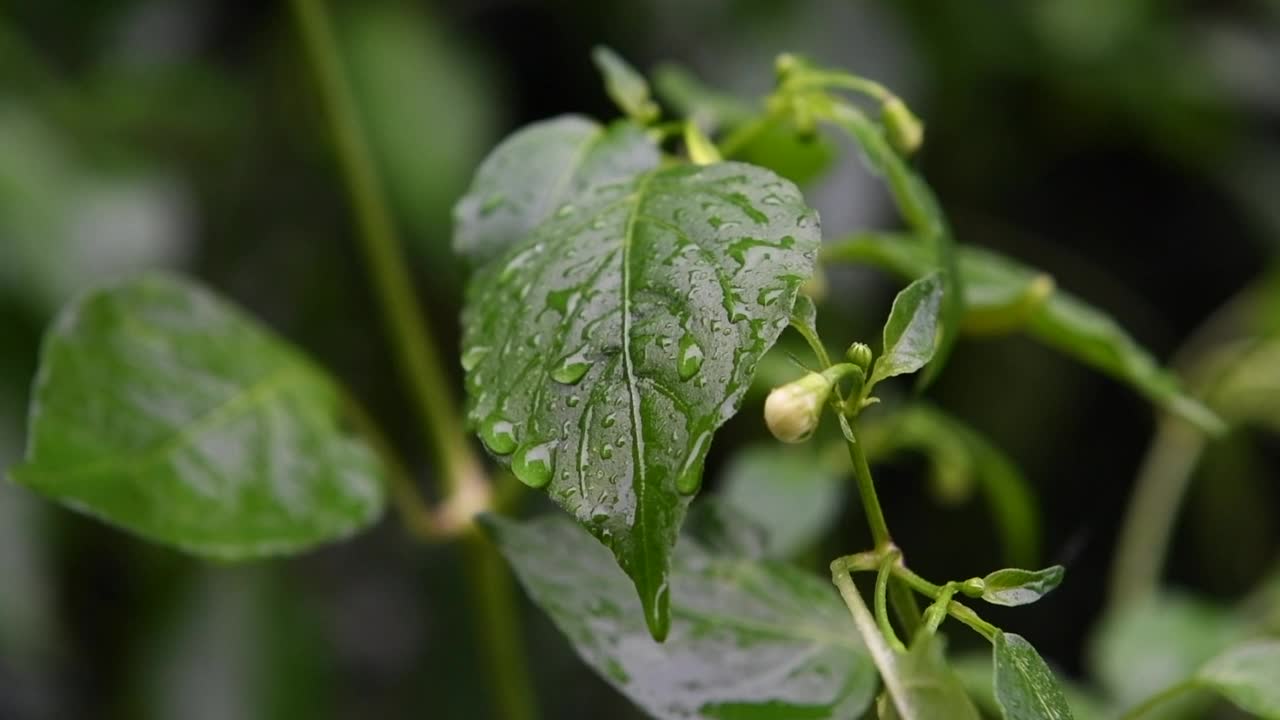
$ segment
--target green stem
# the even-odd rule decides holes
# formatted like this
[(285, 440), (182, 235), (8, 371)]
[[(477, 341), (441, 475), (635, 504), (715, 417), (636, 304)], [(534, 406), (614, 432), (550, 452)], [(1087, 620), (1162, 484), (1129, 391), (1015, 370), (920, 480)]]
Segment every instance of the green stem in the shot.
[(881, 559), (877, 574), (874, 598), (874, 606), (875, 618), (881, 632), (894, 650), (905, 653), (906, 648), (894, 631), (888, 617), (887, 604), (887, 592), (893, 564), (897, 562), (899, 554), (895, 552), (889, 552)]
[(853, 466), (856, 483), (875, 547), (879, 549), (887, 548), (892, 542), (883, 512), (879, 502), (862, 443), (854, 440), (846, 439), (846, 443)]
[[(948, 604), (947, 611), (949, 615), (968, 626), (992, 642), (1000, 631), (997, 627), (983, 620), (972, 609), (957, 601), (953, 600)], [(936, 601), (943, 594), (943, 587), (929, 582), (903, 565), (899, 564), (894, 566), (893, 570), (895, 577), (903, 581), (914, 590)]]
[(1190, 484), (1192, 474), (1206, 442), (1204, 435), (1184, 420), (1165, 414), (1161, 419), (1151, 446), (1140, 470), (1119, 539), (1116, 559), (1112, 569), (1110, 603), (1115, 606), (1141, 600), (1155, 590), (1158, 585), (1168, 545), (1182, 500)]
[(1119, 720), (1136, 720), (1147, 714), (1157, 706), (1173, 698), (1198, 688), (1193, 678), (1173, 685), (1158, 693), (1149, 697), (1141, 703), (1127, 711)]
[[(470, 519), (491, 506), (491, 486), (462, 429), (448, 380), (428, 324), (418, 305), (393, 222), (357, 112), (355, 101), (345, 78), (331, 22), (322, 0), (291, 0), (305, 49), (316, 75), (343, 175), (359, 226), (361, 246), (397, 358), (398, 365), (414, 397), (438, 463), (444, 498), (441, 516), (464, 534), (467, 557), (464, 567), (487, 650), (489, 667), (502, 715), (506, 720), (533, 720), (536, 716), (536, 700), (523, 661), (518, 618), (509, 579), (501, 562), (474, 529)], [(409, 522), (423, 513), (425, 506), (418, 493), (396, 485), (394, 495)]]
[(832, 563), (832, 578), (849, 610), (858, 631), (863, 640), (889, 694), (893, 698), (905, 697), (906, 689), (898, 672), (896, 655), (880, 631), (875, 620), (858, 592), (841, 558)]

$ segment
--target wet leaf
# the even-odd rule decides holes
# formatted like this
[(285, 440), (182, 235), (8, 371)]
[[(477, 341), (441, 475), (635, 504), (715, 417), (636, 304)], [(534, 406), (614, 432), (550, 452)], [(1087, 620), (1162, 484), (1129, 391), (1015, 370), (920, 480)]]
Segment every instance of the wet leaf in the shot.
[(988, 603), (1007, 606), (1018, 606), (1036, 602), (1058, 586), (1064, 577), (1065, 569), (1060, 564), (1036, 571), (1008, 568), (995, 571), (985, 576), (982, 597)]
[(878, 684), (874, 667), (830, 584), (787, 564), (716, 555), (684, 539), (672, 572), (672, 623), (668, 639), (660, 645), (650, 638), (629, 581), (604, 550), (566, 519), (552, 516), (521, 523), (487, 515), (483, 522), (535, 603), (545, 610), (584, 660), (603, 678), (653, 717), (663, 719), (841, 720), (858, 716), (869, 705)]
[(940, 273), (933, 273), (914, 281), (899, 293), (894, 302), (888, 319), (884, 327), (883, 352), (876, 360), (870, 380), (873, 385), (883, 379), (917, 371), (930, 361), (937, 347), (939, 328), (939, 312), (942, 300), (943, 286)]
[[(1223, 429), (1222, 421), (1200, 403), (1182, 391), (1176, 378), (1157, 364), (1152, 356), (1132, 339), (1110, 316), (1061, 290), (1054, 289), (1025, 316), (1024, 330), (1042, 342), (1110, 376), (1127, 383), (1159, 406), (1182, 417), (1208, 432), (1219, 432)], [(1026, 296), (1028, 288), (1043, 275), (1011, 259), (984, 249), (962, 246), (958, 249), (960, 271), (964, 281), (965, 313), (1002, 313), (1008, 311), (1008, 303)], [(870, 263), (905, 277), (921, 277), (933, 271), (937, 265), (928, 246), (912, 237), (866, 233), (829, 246), (825, 256), (835, 259)]]
[(343, 429), (343, 393), (324, 372), (234, 307), (193, 283), (166, 275), (150, 275), (85, 294), (62, 311), (46, 334), (29, 417), (29, 439), (25, 463), (11, 472), (14, 480), (63, 504), (144, 537), (200, 555), (236, 559), (295, 552), (349, 535), (377, 520), (384, 505), (383, 468), (374, 451)]
[(592, 58), (604, 79), (607, 93), (616, 105), (631, 119), (645, 125), (659, 116), (659, 107), (651, 100), (648, 83), (642, 75), (610, 48), (603, 46), (598, 46), (593, 49)]
[(1245, 711), (1270, 720), (1280, 719), (1280, 641), (1270, 640), (1260, 640), (1235, 647), (1215, 657), (1199, 670), (1196, 677), (1198, 683), (1212, 689)]
[(1005, 720), (1071, 720), (1073, 715), (1067, 700), (1054, 675), (1034, 648), (1027, 640), (1017, 634), (1000, 632), (996, 636), (993, 647), (995, 698)]
[(622, 120), (606, 127), (581, 116), (566, 115), (529, 125), (508, 137), (486, 157), (478, 170), (470, 188), (454, 207), (454, 250), (478, 266), (523, 240), (532, 229), (565, 205), (568, 198), (593, 185), (623, 179), (658, 166), (659, 150), (638, 125)]
[(812, 546), (830, 529), (842, 509), (845, 492), (844, 471), (835, 464), (824, 460), (813, 444), (781, 447), (776, 442), (746, 447), (733, 457), (722, 475), (721, 495), (726, 502), (764, 529), (767, 538), (766, 553), (773, 557), (785, 558)]
[(713, 431), (736, 413), (758, 361), (786, 326), (799, 284), (811, 274), (819, 236), (816, 214), (805, 206), (795, 186), (765, 170), (736, 162), (701, 167), (678, 166), (591, 188), (574, 197), (524, 241), (479, 271), (471, 281), (464, 317), (464, 347), (470, 419), (486, 446), (530, 486), (547, 486), (552, 497), (611, 549), (640, 592), (654, 637), (665, 635), (669, 555), (690, 496), (697, 491)]

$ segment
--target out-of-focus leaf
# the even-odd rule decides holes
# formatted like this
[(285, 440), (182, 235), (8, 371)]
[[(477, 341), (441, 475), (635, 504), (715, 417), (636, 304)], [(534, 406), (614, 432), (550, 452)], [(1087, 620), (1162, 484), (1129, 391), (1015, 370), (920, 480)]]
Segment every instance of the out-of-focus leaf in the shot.
[(775, 443), (745, 447), (733, 457), (724, 471), (721, 494), (726, 502), (765, 530), (767, 538), (767, 554), (774, 557), (788, 557), (812, 545), (831, 527), (843, 506), (845, 486), (840, 468), (827, 460), (809, 444), (782, 447)]
[[(341, 21), (335, 24), (362, 120), (388, 192), (408, 231), (407, 235), (437, 267), (444, 268), (454, 259), (447, 242), (451, 206), (464, 191), (473, 169), (493, 141), (501, 119), (494, 109), (502, 106), (487, 68), (462, 39), (454, 36), (420, 4), (375, 2), (341, 4)], [(448, 283), (458, 274), (443, 271), (431, 275), (433, 281)]]
[(835, 161), (837, 153), (836, 145), (821, 135), (803, 136), (783, 121), (767, 117), (762, 107), (708, 86), (684, 68), (670, 64), (659, 66), (654, 73), (654, 85), (659, 95), (679, 115), (691, 119), (709, 134), (721, 133), (728, 137), (736, 130), (754, 124), (750, 138), (734, 149), (733, 158), (770, 169), (802, 186), (821, 176)]
[(1251, 342), (1248, 347), (1232, 355), (1226, 368), (1222, 367), (1207, 399), (1211, 406), (1229, 422), (1257, 424), (1280, 434), (1280, 336)]
[(477, 171), (471, 187), (454, 207), (454, 250), (478, 265), (498, 256), (523, 240), (536, 226), (558, 212), (575, 210), (568, 200), (591, 188), (629, 179), (637, 173), (656, 167), (659, 161), (659, 150), (638, 125), (623, 120), (604, 127), (586, 118), (569, 115), (535, 123), (512, 134), (488, 155)]
[(1089, 655), (1090, 665), (1094, 676), (1120, 708), (1128, 708), (1165, 689), (1190, 677), (1209, 659), (1244, 638), (1248, 633), (1240, 622), (1226, 609), (1179, 594), (1165, 593), (1110, 613), (1095, 629)]
[[(992, 716), (999, 716), (1002, 710), (996, 701), (992, 676), (992, 659), (989, 653), (969, 652), (949, 659), (949, 665), (955, 673), (969, 696), (983, 712)], [(1112, 715), (1103, 701), (1084, 688), (1059, 678), (1059, 686), (1074, 717), (1078, 720), (1105, 720)]]
[(1280, 719), (1280, 641), (1271, 640), (1253, 642), (1235, 647), (1215, 657), (1203, 666), (1196, 675), (1197, 682), (1212, 689), (1245, 711), (1270, 720)]
[(347, 536), (378, 519), (384, 505), (384, 468), (372, 449), (345, 430), (343, 393), (324, 372), (234, 307), (193, 283), (164, 275), (149, 275), (84, 294), (61, 312), (46, 335), (29, 415), (29, 436), (25, 463), (12, 471), (14, 480), (63, 504), (154, 541), (206, 556), (235, 559), (294, 552)]
[(936, 352), (939, 334), (939, 312), (942, 300), (943, 286), (940, 274), (934, 273), (914, 281), (899, 293), (895, 299), (883, 332), (883, 352), (876, 360), (868, 383), (873, 384), (890, 377), (914, 372), (925, 366), (933, 357)]
[(985, 496), (1008, 563), (1023, 566), (1037, 564), (1040, 553), (1040, 511), (1029, 485), (1014, 463), (988, 440), (963, 422), (926, 403), (915, 402), (864, 426), (869, 454), (880, 456), (905, 449), (916, 449), (928, 456), (935, 490), (943, 500), (956, 502), (964, 500), (976, 484)]
[(603, 78), (608, 95), (627, 117), (640, 124), (648, 124), (657, 118), (660, 112), (658, 106), (652, 101), (648, 84), (644, 77), (612, 49), (604, 46), (598, 46), (593, 49), (592, 58)]
[(724, 499), (717, 497), (708, 497), (691, 506), (682, 534), (712, 553), (744, 558), (756, 559), (766, 557), (769, 550), (769, 538), (766, 529), (754, 519), (749, 517)]
[(982, 599), (993, 604), (1008, 606), (1018, 606), (1036, 602), (1057, 587), (1064, 577), (1065, 569), (1060, 565), (1055, 565), (1045, 569), (1034, 571), (1012, 568), (1001, 569), (988, 574), (984, 579)]
[(940, 637), (921, 632), (906, 653), (896, 653), (892, 673), (895, 681), (885, 680), (888, 698), (881, 705), (881, 718), (901, 720), (932, 720), (943, 717), (956, 720), (977, 720), (979, 715), (956, 675), (949, 666), (944, 656), (944, 643)]
[(99, 283), (117, 279), (140, 269), (184, 264), (193, 244), (191, 205), (182, 183), (162, 173), (144, 171), (111, 175), (88, 168), (73, 150), (40, 118), (15, 103), (0, 101), (0, 135), (6, 139), (0, 146), (0, 287), (40, 315), (49, 314), (89, 282)]
[[(1223, 428), (1221, 420), (1197, 401), (1182, 392), (1175, 377), (1166, 371), (1109, 316), (1063, 291), (1055, 290), (1027, 318), (1026, 331), (1041, 341), (1104, 373), (1130, 385), (1161, 407), (1179, 415), (1206, 431), (1218, 432)], [(1008, 298), (1022, 297), (1041, 274), (993, 252), (966, 246), (959, 248), (959, 267), (964, 280), (964, 300), (967, 308), (976, 308), (981, 312), (1000, 312)], [(932, 272), (936, 265), (927, 246), (909, 237), (869, 234), (829, 245), (823, 255), (832, 259), (869, 263), (906, 277), (920, 277)]]
[(759, 360), (786, 326), (800, 284), (811, 274), (820, 236), (816, 218), (794, 185), (761, 168), (733, 162), (698, 167), (678, 165), (583, 189), (518, 244), (480, 269), (472, 278), (464, 312), (463, 363), (467, 370), (468, 417), (488, 449), (529, 486), (547, 487), (552, 498), (610, 548), (636, 584), (655, 638), (665, 635), (669, 557), (686, 506), (701, 484), (703, 463), (715, 430), (736, 413)]
[(858, 716), (869, 704), (877, 686), (875, 669), (830, 585), (789, 565), (712, 554), (694, 544), (683, 544), (671, 574), (672, 626), (665, 643), (657, 644), (649, 636), (640, 606), (626, 576), (618, 569), (608, 552), (567, 519), (552, 516), (521, 523), (487, 515), (483, 522), (533, 600), (548, 613), (580, 655), (603, 678), (653, 717), (672, 720), (717, 719), (794, 720), (798, 718), (842, 720)]
[(1072, 720), (1073, 714), (1065, 696), (1054, 675), (1031, 644), (1018, 634), (1000, 632), (996, 636), (993, 646), (995, 699), (1005, 720)]

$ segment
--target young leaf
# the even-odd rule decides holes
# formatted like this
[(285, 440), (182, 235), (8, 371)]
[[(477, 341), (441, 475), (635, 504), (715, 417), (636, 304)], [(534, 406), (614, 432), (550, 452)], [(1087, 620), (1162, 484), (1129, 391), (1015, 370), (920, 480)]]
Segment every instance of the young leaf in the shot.
[(1209, 661), (1197, 674), (1197, 681), (1202, 685), (1209, 687), (1245, 711), (1269, 720), (1280, 720), (1280, 641), (1266, 640), (1253, 642), (1235, 647)]
[(784, 559), (814, 544), (834, 523), (842, 506), (845, 489), (841, 469), (826, 461), (809, 445), (781, 447), (776, 443), (747, 447), (734, 456), (725, 470), (721, 493), (725, 501), (765, 530), (767, 539), (767, 555)]
[(758, 720), (841, 720), (859, 716), (871, 701), (877, 685), (875, 669), (829, 584), (792, 566), (710, 553), (697, 545), (683, 543), (672, 572), (673, 622), (665, 644), (654, 643), (647, 633), (635, 595), (607, 552), (570, 522), (555, 515), (521, 523), (486, 515), (483, 523), (534, 602), (545, 610), (581, 656), (599, 675), (655, 718), (674, 720), (751, 718)]
[(592, 58), (604, 79), (607, 93), (617, 106), (631, 119), (641, 124), (647, 124), (658, 118), (659, 107), (651, 100), (648, 83), (642, 75), (610, 48), (603, 46), (598, 46), (593, 49)]
[(504, 140), (483, 161), (468, 192), (455, 204), (453, 249), (478, 266), (519, 242), (536, 226), (563, 207), (569, 198), (594, 185), (627, 178), (658, 166), (660, 155), (658, 148), (639, 126), (623, 120), (606, 127), (581, 116), (566, 115), (529, 125)]
[(294, 552), (346, 536), (378, 519), (384, 503), (384, 470), (375, 452), (345, 429), (342, 392), (324, 372), (236, 308), (189, 281), (162, 275), (150, 275), (87, 293), (62, 311), (46, 335), (29, 416), (29, 442), (25, 464), (12, 471), (12, 479), (66, 505), (152, 540), (197, 554), (231, 560)]
[(939, 326), (938, 315), (943, 293), (943, 286), (940, 273), (933, 273), (914, 281), (898, 294), (894, 301), (890, 314), (883, 331), (884, 348), (882, 354), (877, 359), (869, 382), (873, 384), (890, 377), (915, 372), (931, 360), (937, 347)]
[(516, 475), (532, 486), (548, 486), (551, 496), (613, 550), (623, 568), (634, 579), (655, 637), (663, 637), (667, 623), (667, 573), (670, 551), (690, 496), (697, 490), (713, 431), (735, 413), (759, 359), (787, 325), (799, 284), (810, 275), (820, 236), (816, 217), (792, 184), (765, 170), (736, 162), (701, 167), (673, 166), (581, 192), (524, 241), (474, 275), (463, 317), (469, 415), (491, 452), (511, 463)]
[(1031, 644), (1020, 635), (1000, 632), (996, 636), (993, 647), (995, 699), (1005, 720), (1072, 720), (1073, 716), (1064, 694), (1052, 672)]
[[(1166, 371), (1111, 318), (1101, 311), (1058, 289), (1052, 289), (1047, 297), (1026, 312), (1024, 329), (1041, 341), (1112, 377), (1127, 383), (1159, 406), (1186, 419), (1207, 432), (1221, 432), (1223, 422), (1200, 403), (1182, 392), (1176, 378)], [(1009, 258), (985, 249), (963, 246), (959, 250), (959, 264), (964, 283), (965, 313), (1007, 314), (1010, 303), (1026, 297), (1029, 288), (1043, 275)], [(908, 278), (923, 277), (937, 267), (928, 246), (912, 237), (878, 234), (863, 234), (849, 240), (830, 244), (825, 256), (855, 262), (867, 262)]]
[(1062, 565), (1055, 565), (1048, 568), (1036, 571), (1009, 568), (995, 571), (985, 576), (982, 597), (988, 603), (1007, 606), (1018, 606), (1032, 603), (1037, 601), (1061, 584), (1065, 571)]

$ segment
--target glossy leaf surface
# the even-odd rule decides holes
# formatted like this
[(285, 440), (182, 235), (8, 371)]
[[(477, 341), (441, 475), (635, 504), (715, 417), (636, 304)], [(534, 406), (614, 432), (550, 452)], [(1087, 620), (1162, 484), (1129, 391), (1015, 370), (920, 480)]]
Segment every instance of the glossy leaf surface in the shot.
[(1015, 606), (1029, 604), (1035, 602), (1054, 589), (1060, 584), (1064, 576), (1065, 570), (1060, 564), (1036, 571), (1008, 568), (995, 571), (984, 577), (983, 600), (989, 603), (1007, 606)]
[(170, 276), (150, 275), (85, 294), (62, 311), (46, 335), (30, 413), (26, 462), (11, 473), (16, 481), (68, 506), (154, 541), (206, 556), (237, 559), (292, 552), (346, 536), (378, 519), (384, 503), (383, 468), (375, 452), (345, 429), (342, 391), (315, 365), (237, 309), (195, 284)]
[(663, 644), (654, 643), (645, 627), (638, 602), (627, 579), (604, 550), (565, 518), (552, 516), (521, 523), (487, 515), (485, 525), (535, 603), (544, 609), (582, 657), (598, 674), (652, 716), (661, 719), (841, 720), (857, 716), (868, 706), (878, 684), (874, 667), (829, 583), (789, 565), (714, 554), (684, 539), (671, 576), (673, 601), (671, 633)]
[(498, 255), (522, 240), (533, 228), (556, 212), (570, 197), (593, 185), (626, 178), (657, 166), (660, 158), (658, 149), (639, 126), (623, 120), (606, 127), (582, 116), (566, 115), (532, 124), (512, 134), (490, 153), (479, 168), (470, 188), (454, 207), (454, 250), (477, 266)]
[(1002, 632), (997, 634), (993, 646), (995, 699), (1005, 720), (1071, 720), (1073, 715), (1066, 698), (1055, 677), (1033, 646), (1020, 635)]
[(505, 460), (527, 485), (548, 487), (551, 497), (609, 546), (637, 585), (655, 638), (665, 635), (669, 555), (690, 496), (700, 486), (703, 461), (716, 428), (735, 414), (760, 358), (787, 325), (799, 284), (811, 274), (819, 238), (817, 219), (792, 184), (763, 169), (735, 162), (700, 167), (677, 166), (590, 188), (569, 201), (522, 242), (478, 272), (471, 282), (464, 318), (464, 349), (470, 417), (490, 451)]
[(933, 356), (937, 347), (939, 328), (939, 313), (942, 301), (943, 285), (940, 274), (934, 273), (914, 281), (900, 292), (896, 298), (883, 332), (883, 352), (876, 360), (870, 379), (871, 384), (895, 376), (914, 372), (925, 366)]

